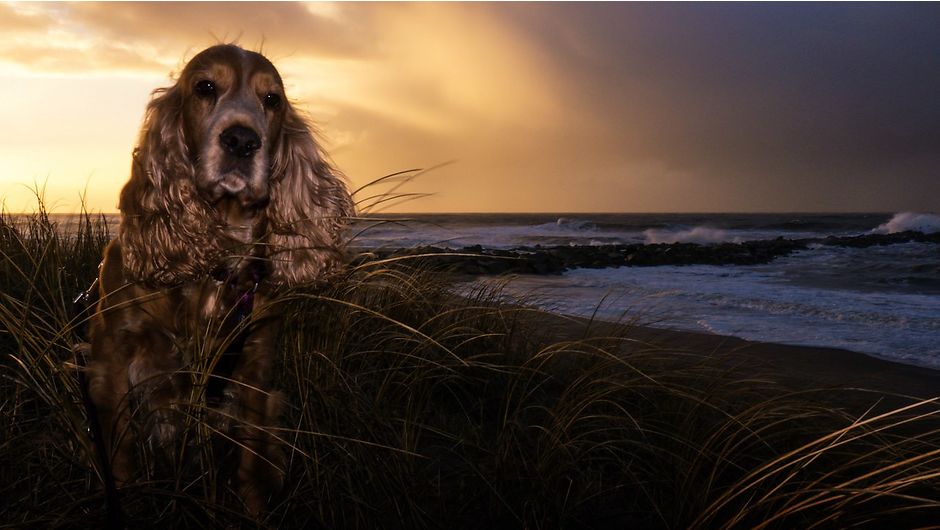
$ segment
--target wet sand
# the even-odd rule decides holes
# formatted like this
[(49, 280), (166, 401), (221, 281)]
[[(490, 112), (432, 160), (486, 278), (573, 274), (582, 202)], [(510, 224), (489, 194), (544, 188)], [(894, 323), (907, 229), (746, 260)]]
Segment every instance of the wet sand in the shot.
[(940, 371), (876, 358), (865, 354), (842, 349), (791, 345), (750, 341), (734, 337), (648, 327), (624, 325), (544, 313), (539, 316), (535, 325), (566, 337), (593, 337), (616, 336), (629, 338), (633, 348), (655, 348), (684, 354), (693, 359), (716, 362), (742, 375), (767, 379), (797, 391), (832, 389), (831, 397), (838, 393), (855, 395), (851, 401), (858, 399), (865, 401), (894, 397), (899, 398), (929, 399), (940, 396)]

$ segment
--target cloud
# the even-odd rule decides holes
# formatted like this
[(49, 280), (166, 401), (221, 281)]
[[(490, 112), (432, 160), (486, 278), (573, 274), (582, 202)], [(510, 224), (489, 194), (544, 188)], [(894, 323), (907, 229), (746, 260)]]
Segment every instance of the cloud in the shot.
[(87, 75), (92, 72), (136, 71), (149, 72), (165, 70), (166, 65), (151, 58), (136, 50), (99, 43), (92, 43), (79, 47), (56, 46), (38, 43), (30, 45), (15, 44), (6, 46), (2, 49), (2, 57), (8, 61), (22, 65), (30, 65), (28, 69), (63, 74), (76, 74)]
[[(235, 39), (248, 48), (263, 48), (281, 70), (291, 97), (299, 99), (324, 131), (335, 158), (357, 184), (393, 171), (456, 159), (458, 163), (430, 174), (415, 191), (439, 191), (440, 196), (408, 207), (426, 210), (621, 210), (940, 209), (940, 99), (940, 32), (940, 5), (833, 4), (327, 3), (171, 3), (0, 4), (0, 59), (20, 69), (93, 76), (129, 72), (138, 78), (163, 76), (208, 44)], [(143, 108), (130, 108), (135, 121)]]
[(13, 34), (28, 33), (42, 30), (55, 24), (55, 19), (52, 15), (52, 11), (38, 5), (26, 3), (0, 3), (0, 30), (8, 35)]
[(183, 60), (209, 45), (236, 41), (249, 48), (263, 49), (274, 59), (298, 55), (325, 58), (356, 58), (370, 53), (368, 40), (358, 38), (356, 24), (336, 17), (298, 3), (214, 2), (149, 3), (145, 2), (82, 3), (0, 6), (0, 29), (14, 32), (0, 39), (0, 58), (29, 69), (50, 72), (132, 70), (165, 72), (182, 64)]
[[(356, 24), (345, 19), (339, 20), (334, 16), (326, 16), (308, 8), (304, 4), (289, 2), (239, 2), (223, 3), (213, 2), (159, 3), (149, 2), (111, 3), (71, 3), (71, 15), (76, 23), (83, 25), (96, 32), (101, 38), (145, 43), (175, 50), (181, 47), (222, 42), (238, 41), (249, 47), (273, 46), (277, 53), (301, 52), (305, 54), (329, 57), (351, 57), (362, 56), (368, 51), (369, 41), (356, 36)], [(192, 41), (200, 38), (205, 42), (198, 43)]]
[[(352, 6), (342, 12), (345, 19), (367, 20), (365, 36), (379, 52), (365, 60), (339, 63), (338, 77), (351, 80), (344, 89), (321, 92), (337, 113), (331, 125), (363, 141), (350, 147), (349, 163), (375, 175), (401, 168), (459, 159), (438, 182), (443, 197), (473, 205), (470, 209), (564, 209), (568, 208), (635, 209), (881, 209), (912, 202), (937, 208), (936, 161), (940, 148), (940, 55), (923, 51), (940, 49), (937, 7), (744, 5), (542, 4), (385, 4)], [(359, 131), (350, 116), (361, 115)], [(898, 185), (896, 190), (886, 189), (885, 181)]]
[[(696, 196), (700, 208), (720, 203), (731, 209), (800, 207), (810, 203), (819, 208), (871, 208), (911, 200), (907, 190), (916, 189), (935, 197), (937, 160), (940, 150), (940, 102), (933, 94), (940, 92), (940, 55), (927, 50), (940, 50), (940, 8), (934, 5), (870, 6), (751, 4), (550, 4), (533, 11), (518, 5), (498, 6), (519, 34), (552, 54), (548, 75), (559, 82), (568, 114), (582, 117), (587, 127), (572, 127), (568, 145), (599, 154), (595, 168), (650, 160), (687, 175), (691, 199), (702, 181), (711, 183), (712, 192)], [(936, 199), (921, 198), (919, 204), (940, 207)], [(885, 180), (899, 187), (885, 194)]]

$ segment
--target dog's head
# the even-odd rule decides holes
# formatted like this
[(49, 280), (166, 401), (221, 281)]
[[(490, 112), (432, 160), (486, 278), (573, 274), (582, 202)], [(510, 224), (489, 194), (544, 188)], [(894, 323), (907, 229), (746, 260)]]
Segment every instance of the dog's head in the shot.
[(187, 148), (196, 167), (195, 180), (200, 192), (211, 204), (228, 197), (235, 198), (244, 207), (266, 205), (269, 198), (271, 160), (275, 157), (277, 145), (282, 139), (279, 134), (288, 108), (281, 79), (273, 64), (260, 54), (229, 45), (211, 47), (197, 55), (185, 66), (178, 82), (182, 102), (183, 132)]
[(131, 175), (121, 194), (122, 225), (120, 234), (125, 268), (133, 279), (168, 285), (191, 279), (211, 269), (225, 253), (232, 254), (232, 242), (265, 246), (272, 278), (277, 282), (294, 283), (315, 279), (338, 261), (341, 225), (354, 210), (349, 194), (335, 171), (325, 159), (305, 121), (287, 99), (279, 72), (266, 57), (233, 45), (217, 45), (200, 52), (188, 62), (173, 86), (155, 91), (147, 111)]

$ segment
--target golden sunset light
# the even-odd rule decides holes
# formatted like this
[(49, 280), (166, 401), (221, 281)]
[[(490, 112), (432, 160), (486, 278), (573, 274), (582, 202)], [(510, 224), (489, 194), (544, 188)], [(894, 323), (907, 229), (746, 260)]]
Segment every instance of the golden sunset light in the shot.
[(0, 526), (38, 528), (278, 528), (697, 530), (937, 528), (940, 508), (940, 2), (0, 2)]
[[(937, 209), (935, 127), (923, 116), (937, 116), (937, 104), (914, 103), (938, 85), (936, 54), (915, 59), (892, 41), (887, 26), (880, 41), (871, 41), (863, 28), (869, 10), (859, 5), (853, 19), (805, 18), (787, 7), (748, 5), (732, 14), (719, 5), (544, 4), (382, 3), (12, 3), (0, 4), (0, 122), (0, 194), (11, 212), (34, 208), (33, 186), (44, 187), (46, 201), (58, 212), (74, 211), (83, 192), (91, 210), (115, 211), (118, 191), (127, 178), (131, 152), (150, 91), (171, 84), (173, 74), (199, 50), (222, 41), (262, 51), (281, 69), (289, 94), (318, 126), (327, 150), (354, 188), (391, 172), (452, 162), (412, 183), (409, 190), (432, 196), (397, 206), (400, 211), (813, 211)], [(852, 49), (881, 53), (876, 63)], [(911, 9), (934, 12), (934, 5)], [(778, 40), (781, 46), (757, 46)]]

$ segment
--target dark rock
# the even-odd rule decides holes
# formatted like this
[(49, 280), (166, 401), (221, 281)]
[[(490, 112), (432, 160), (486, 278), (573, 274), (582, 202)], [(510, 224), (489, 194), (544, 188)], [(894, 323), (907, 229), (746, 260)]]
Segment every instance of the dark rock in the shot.
[(775, 239), (705, 245), (690, 243), (586, 246), (522, 247), (510, 250), (489, 249), (476, 245), (457, 250), (430, 246), (365, 253), (357, 257), (354, 263), (397, 257), (396, 263), (407, 264), (410, 257), (423, 266), (465, 274), (477, 275), (516, 274), (560, 274), (567, 270), (578, 268), (601, 268), (627, 266), (688, 265), (701, 264), (724, 265), (750, 265), (767, 263), (779, 257), (786, 256), (796, 251), (809, 249), (811, 244), (859, 248), (912, 242), (940, 243), (940, 233), (903, 232), (894, 234), (868, 234), (856, 236), (831, 236), (823, 238), (788, 239), (781, 237)]

